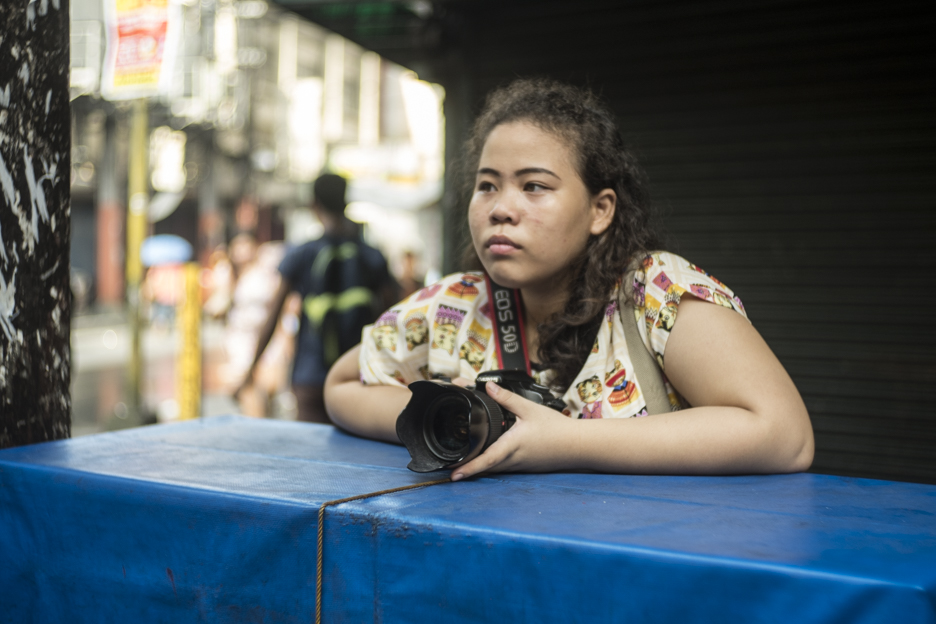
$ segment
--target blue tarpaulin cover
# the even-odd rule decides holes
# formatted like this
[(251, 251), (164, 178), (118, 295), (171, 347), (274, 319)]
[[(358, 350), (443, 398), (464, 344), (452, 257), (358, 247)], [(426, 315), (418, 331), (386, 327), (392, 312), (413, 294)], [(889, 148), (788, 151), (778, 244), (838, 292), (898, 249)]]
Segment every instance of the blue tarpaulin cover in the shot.
[[(498, 475), (381, 496), (328, 507), (325, 524), (323, 622), (936, 622), (936, 486), (807, 474), (716, 478), (552, 474), (548, 475)], [(317, 512), (322, 502), (440, 478), (441, 474), (417, 475), (404, 468), (409, 458), (404, 448), (360, 439), (322, 425), (223, 417), (117, 432), (0, 451), (0, 622), (314, 622)]]

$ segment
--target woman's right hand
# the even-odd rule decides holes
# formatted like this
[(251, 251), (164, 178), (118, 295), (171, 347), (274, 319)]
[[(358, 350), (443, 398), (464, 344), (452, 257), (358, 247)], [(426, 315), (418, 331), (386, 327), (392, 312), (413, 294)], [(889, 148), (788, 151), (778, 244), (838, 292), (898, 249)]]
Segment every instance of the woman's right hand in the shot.
[(454, 469), (451, 478), (456, 481), (484, 472), (548, 472), (575, 467), (580, 458), (576, 455), (580, 452), (577, 436), (581, 429), (574, 420), (543, 405), (539, 405), (492, 382), (486, 382), (486, 393), (505, 409), (517, 415), (515, 424), (479, 456), (467, 463)]
[(412, 394), (407, 387), (383, 385), (366, 385), (361, 382), (358, 363), (360, 344), (341, 356), (331, 369), (326, 379), (324, 388), (326, 409), (333, 422), (339, 427), (356, 435), (390, 442), (399, 443), (396, 431), (396, 418), (410, 400)]

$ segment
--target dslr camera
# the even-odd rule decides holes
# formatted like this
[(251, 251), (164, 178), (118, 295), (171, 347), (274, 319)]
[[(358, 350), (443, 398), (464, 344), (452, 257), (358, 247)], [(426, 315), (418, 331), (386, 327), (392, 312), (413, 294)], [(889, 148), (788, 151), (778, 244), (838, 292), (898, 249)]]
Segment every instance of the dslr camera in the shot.
[(562, 401), (554, 397), (546, 387), (538, 384), (528, 374), (519, 370), (497, 370), (478, 374), (475, 385), (463, 388), (452, 383), (447, 379), (437, 379), (410, 383), (412, 398), (397, 418), (396, 433), (411, 455), (410, 470), (421, 473), (456, 467), (473, 459), (483, 452), (516, 422), (516, 415), (503, 408), (486, 393), (485, 384), (489, 381), (536, 403), (561, 412), (566, 406)]

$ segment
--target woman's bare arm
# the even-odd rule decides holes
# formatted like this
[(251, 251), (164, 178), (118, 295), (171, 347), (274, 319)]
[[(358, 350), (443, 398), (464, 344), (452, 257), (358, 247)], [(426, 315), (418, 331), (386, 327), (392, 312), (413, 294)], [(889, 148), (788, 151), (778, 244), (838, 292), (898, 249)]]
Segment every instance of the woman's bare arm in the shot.
[(399, 443), (395, 428), (396, 418), (410, 400), (411, 393), (407, 388), (395, 386), (364, 385), (360, 380), (358, 361), (360, 344), (340, 357), (330, 370), (325, 382), (325, 401), (327, 411), (333, 422), (341, 428), (358, 435), (374, 439)]
[(755, 329), (737, 313), (686, 295), (680, 304), (677, 321), (668, 340), (665, 357), (667, 377), (694, 408), (644, 418), (572, 420), (502, 389), (495, 392), (494, 399), (519, 416), (516, 424), (482, 455), (453, 472), (454, 480), (485, 471), (545, 471), (567, 469), (588, 469), (614, 473), (695, 474), (779, 473), (807, 470), (812, 461), (814, 448), (813, 433), (805, 405), (788, 374)]

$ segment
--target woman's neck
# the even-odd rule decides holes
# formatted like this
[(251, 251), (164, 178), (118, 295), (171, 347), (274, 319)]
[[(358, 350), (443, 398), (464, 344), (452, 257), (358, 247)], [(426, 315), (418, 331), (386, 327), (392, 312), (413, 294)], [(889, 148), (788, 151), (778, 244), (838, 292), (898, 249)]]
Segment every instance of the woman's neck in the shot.
[(556, 288), (537, 291), (528, 288), (520, 290), (524, 308), (524, 314), (526, 322), (536, 325), (542, 324), (555, 314), (563, 311), (565, 307), (568, 296), (564, 288)]
[(561, 283), (557, 283), (543, 288), (526, 287), (521, 289), (521, 294), (524, 310), (524, 329), (526, 336), (527, 346), (531, 359), (538, 362), (539, 341), (538, 326), (564, 310), (568, 297), (568, 287)]

